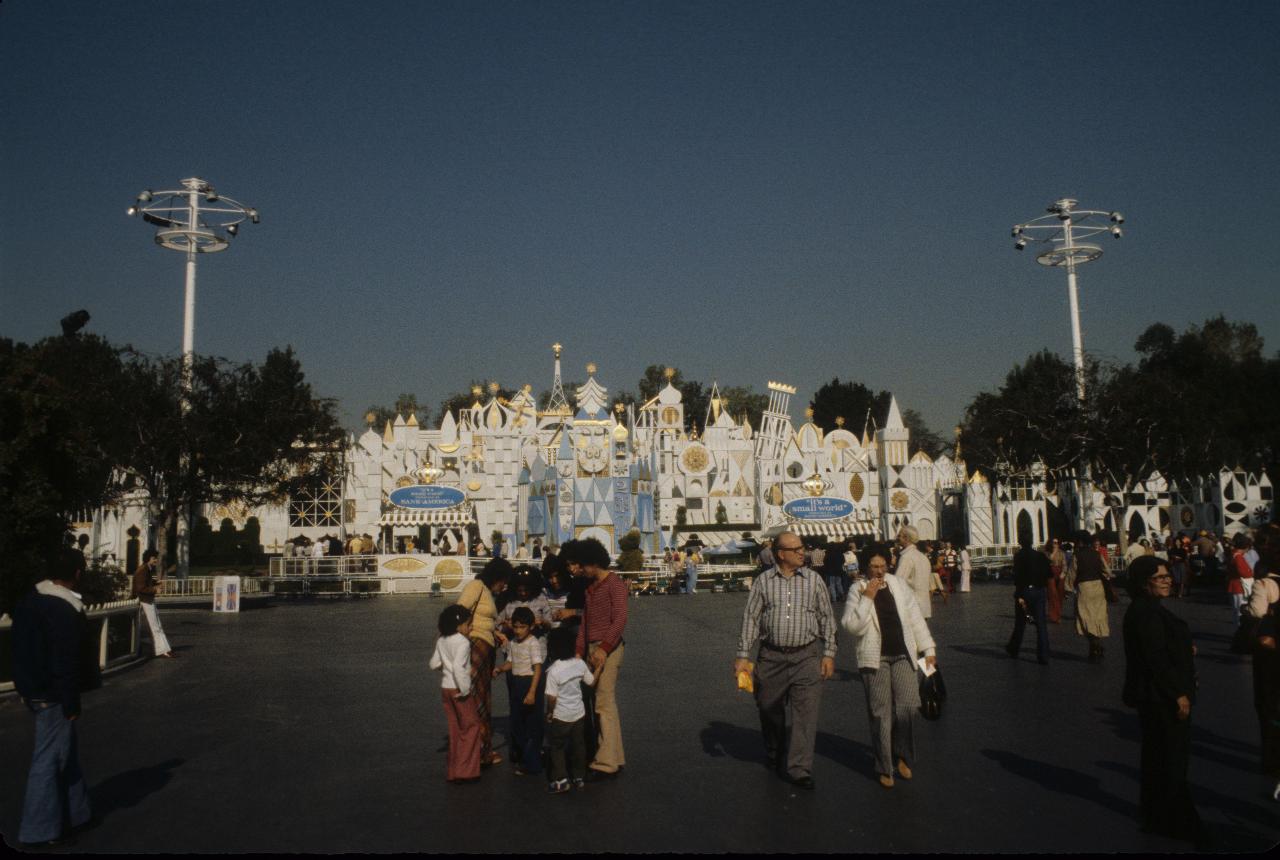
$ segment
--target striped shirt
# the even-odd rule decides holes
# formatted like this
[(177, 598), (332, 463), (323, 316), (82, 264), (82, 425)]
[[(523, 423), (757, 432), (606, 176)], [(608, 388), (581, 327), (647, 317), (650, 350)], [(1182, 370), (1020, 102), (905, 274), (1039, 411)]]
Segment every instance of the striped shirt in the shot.
[(587, 587), (582, 623), (579, 627), (576, 650), (577, 656), (586, 656), (588, 645), (596, 641), (606, 654), (613, 652), (622, 641), (627, 618), (628, 585), (614, 573), (610, 573), (602, 581), (594, 581)]
[(824, 657), (834, 658), (837, 652), (836, 624), (826, 585), (817, 573), (806, 567), (801, 567), (790, 578), (782, 576), (777, 567), (772, 567), (753, 581), (744, 614), (737, 654), (739, 658), (749, 658), (751, 650), (758, 640), (779, 648), (793, 648), (806, 645), (819, 638), (824, 642)]

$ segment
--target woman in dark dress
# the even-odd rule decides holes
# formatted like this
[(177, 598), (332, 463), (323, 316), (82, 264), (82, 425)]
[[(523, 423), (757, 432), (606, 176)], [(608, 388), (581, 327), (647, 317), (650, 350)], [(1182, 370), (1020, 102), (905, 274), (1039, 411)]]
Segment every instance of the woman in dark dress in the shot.
[(1202, 844), (1205, 832), (1191, 798), (1188, 776), (1191, 727), (1190, 716), (1195, 693), (1194, 649), (1188, 625), (1161, 604), (1172, 591), (1172, 577), (1165, 562), (1154, 556), (1142, 556), (1129, 566), (1129, 590), (1133, 598), (1122, 623), (1127, 667), (1123, 691), (1123, 703), (1138, 710), (1141, 729), (1140, 802), (1142, 831)]

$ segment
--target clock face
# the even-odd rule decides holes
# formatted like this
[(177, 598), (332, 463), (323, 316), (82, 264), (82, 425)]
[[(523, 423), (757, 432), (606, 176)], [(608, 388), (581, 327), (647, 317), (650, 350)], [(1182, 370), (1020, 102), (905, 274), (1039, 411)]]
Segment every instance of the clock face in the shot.
[(710, 461), (709, 453), (704, 446), (695, 444), (688, 447), (680, 459), (685, 473), (699, 473), (706, 470)]
[(675, 425), (679, 423), (680, 417), (679, 411), (674, 407), (669, 406), (664, 408), (661, 414), (661, 420), (664, 425)]

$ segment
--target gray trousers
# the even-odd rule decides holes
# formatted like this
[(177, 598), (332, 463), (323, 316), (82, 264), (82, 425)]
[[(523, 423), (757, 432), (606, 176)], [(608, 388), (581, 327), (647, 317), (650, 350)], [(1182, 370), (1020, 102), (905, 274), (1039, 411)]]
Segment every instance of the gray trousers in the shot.
[(912, 725), (912, 714), (920, 705), (914, 662), (902, 656), (889, 659), (882, 658), (878, 670), (860, 669), (860, 676), (865, 687), (870, 730), (877, 774), (892, 775), (897, 759), (903, 759), (909, 767), (913, 762), (915, 752)]
[[(779, 771), (795, 779), (811, 775), (817, 729), (822, 684), (820, 670), (823, 646), (820, 639), (793, 653), (782, 653), (762, 646), (759, 652), (754, 681), (756, 699), (767, 754), (777, 762)], [(790, 728), (788, 732), (786, 719), (788, 704), (791, 712)]]

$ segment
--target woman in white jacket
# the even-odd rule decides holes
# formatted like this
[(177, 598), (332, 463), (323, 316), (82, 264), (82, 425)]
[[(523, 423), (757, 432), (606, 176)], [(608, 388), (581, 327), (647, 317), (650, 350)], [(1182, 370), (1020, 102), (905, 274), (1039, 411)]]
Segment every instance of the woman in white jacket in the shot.
[(894, 769), (902, 779), (911, 779), (914, 751), (911, 717), (920, 704), (916, 673), (916, 658), (922, 655), (930, 667), (936, 666), (935, 645), (912, 589), (896, 576), (887, 576), (888, 564), (882, 555), (874, 555), (869, 561), (866, 580), (854, 584), (850, 590), (841, 625), (857, 639), (856, 650), (857, 663), (867, 696), (868, 714), (879, 781), (886, 789), (894, 786)]

